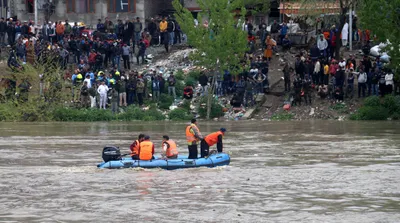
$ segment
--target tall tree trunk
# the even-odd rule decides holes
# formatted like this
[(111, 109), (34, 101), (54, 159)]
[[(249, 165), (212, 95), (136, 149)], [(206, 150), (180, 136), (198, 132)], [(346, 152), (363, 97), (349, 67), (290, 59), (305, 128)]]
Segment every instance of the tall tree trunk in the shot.
[(208, 99), (207, 97), (207, 117), (205, 117), (209, 120), (210, 118), (211, 110), (213, 102), (212, 99), (213, 101), (213, 95), (215, 90), (216, 84), (215, 84), (216, 82), (217, 74), (218, 73), (214, 72), (212, 81), (211, 85), (211, 89), (209, 91), (207, 95)]
[(336, 41), (335, 56), (336, 60), (340, 61), (340, 50), (342, 46), (342, 42), (340, 37), (341, 35), (342, 30), (346, 22), (346, 20), (348, 9), (348, 4), (345, 6), (342, 0), (340, 0), (340, 6), (341, 10), (340, 19), (340, 24), (338, 28), (339, 28), (337, 33), (336, 31)]

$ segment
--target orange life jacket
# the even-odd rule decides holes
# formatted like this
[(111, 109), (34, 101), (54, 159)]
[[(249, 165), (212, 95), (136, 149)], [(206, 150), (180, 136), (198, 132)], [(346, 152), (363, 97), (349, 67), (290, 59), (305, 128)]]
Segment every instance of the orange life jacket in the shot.
[(140, 143), (139, 155), (139, 159), (142, 160), (151, 160), (153, 156), (153, 144), (152, 142), (147, 140)]
[(186, 131), (186, 138), (188, 143), (191, 143), (195, 141), (199, 141), (195, 136), (195, 134), (190, 131), (192, 127), (193, 128), (196, 130), (198, 131), (196, 132), (200, 132), (196, 125), (194, 124), (190, 124), (192, 125), (187, 126)]
[(166, 155), (167, 157), (171, 157), (179, 154), (178, 153), (178, 152), (176, 143), (172, 140), (167, 140), (169, 141), (164, 141), (164, 143), (168, 144), (168, 147), (166, 151)]
[(139, 140), (135, 140), (134, 143), (133, 142), (130, 148), (131, 150), (131, 156), (139, 155), (139, 152), (140, 144)]
[(221, 135), (223, 136), (224, 135), (221, 131), (217, 131), (217, 132), (212, 133), (206, 136), (204, 139), (207, 143), (210, 147), (211, 146), (215, 145), (218, 141), (218, 136)]

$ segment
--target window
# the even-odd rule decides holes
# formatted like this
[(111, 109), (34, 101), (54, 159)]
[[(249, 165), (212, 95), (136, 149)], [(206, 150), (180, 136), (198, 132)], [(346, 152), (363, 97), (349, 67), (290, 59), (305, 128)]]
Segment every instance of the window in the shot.
[(34, 13), (34, 1), (32, 0), (26, 0), (26, 5), (28, 14), (29, 13)]
[(95, 0), (67, 0), (67, 12), (84, 13), (94, 13), (95, 11)]
[(108, 0), (108, 12), (110, 13), (129, 12), (135, 12), (136, 10), (136, 0)]

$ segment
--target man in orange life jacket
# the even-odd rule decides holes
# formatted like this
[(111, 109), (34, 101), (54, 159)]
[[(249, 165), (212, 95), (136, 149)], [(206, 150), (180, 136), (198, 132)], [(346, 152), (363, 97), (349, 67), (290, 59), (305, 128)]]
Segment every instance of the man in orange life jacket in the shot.
[(188, 147), (189, 153), (188, 159), (197, 159), (198, 157), (198, 152), (197, 145), (199, 141), (203, 139), (202, 135), (201, 135), (200, 131), (197, 126), (197, 121), (196, 119), (192, 119), (191, 122), (191, 124), (186, 127), (186, 138), (188, 143)]
[(149, 160), (154, 159), (154, 145), (150, 140), (150, 136), (145, 136), (143, 141), (141, 143), (140, 141), (139, 152), (139, 159), (142, 160)]
[(145, 136), (144, 134), (139, 134), (138, 139), (133, 142), (130, 146), (131, 154), (130, 154), (133, 160), (139, 160), (139, 152), (140, 142), (142, 142)]
[(177, 159), (178, 155), (178, 152), (176, 143), (172, 140), (169, 139), (169, 136), (165, 135), (163, 137), (162, 147), (164, 152), (165, 152), (165, 156), (169, 159)]
[(217, 144), (217, 150), (218, 152), (222, 152), (223, 150), (223, 144), (222, 140), (226, 130), (225, 128), (221, 128), (219, 131), (212, 133), (206, 136), (201, 142), (201, 158), (208, 156), (209, 152), (209, 147), (213, 146), (213, 145)]

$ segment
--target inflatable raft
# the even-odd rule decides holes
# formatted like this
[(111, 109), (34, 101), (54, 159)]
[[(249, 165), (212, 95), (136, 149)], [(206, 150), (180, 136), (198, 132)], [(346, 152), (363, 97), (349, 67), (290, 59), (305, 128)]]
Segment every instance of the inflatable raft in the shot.
[[(121, 156), (119, 153), (119, 149), (114, 147), (106, 147), (103, 151), (103, 160), (105, 161), (97, 165), (98, 168), (107, 168), (111, 169), (124, 168), (134, 168), (138, 167), (145, 168), (160, 168), (169, 170), (185, 168), (208, 167), (215, 167), (220, 166), (229, 165), (230, 161), (230, 156), (225, 153), (219, 153), (211, 154), (208, 158), (188, 159), (186, 155), (179, 155), (177, 159), (164, 159), (158, 158), (151, 160), (147, 161), (139, 160), (133, 160), (130, 156), (121, 158)], [(110, 151), (104, 151), (108, 149)], [(108, 154), (104, 154), (108, 152)]]

